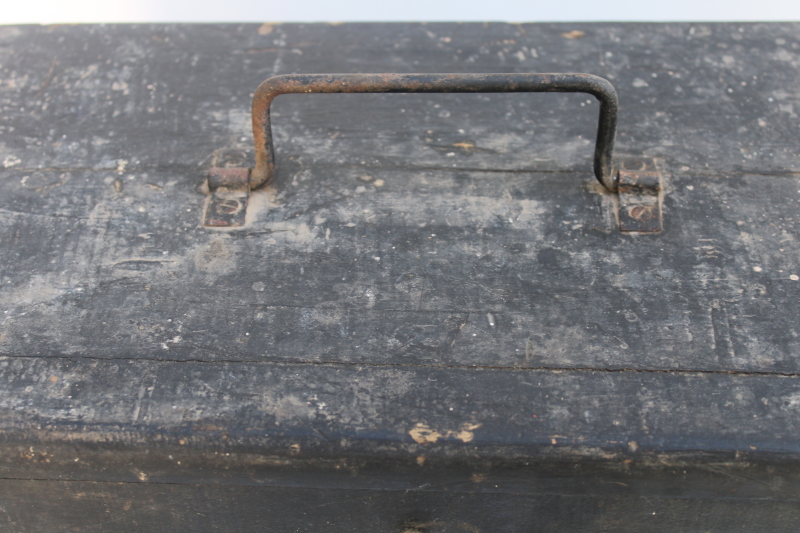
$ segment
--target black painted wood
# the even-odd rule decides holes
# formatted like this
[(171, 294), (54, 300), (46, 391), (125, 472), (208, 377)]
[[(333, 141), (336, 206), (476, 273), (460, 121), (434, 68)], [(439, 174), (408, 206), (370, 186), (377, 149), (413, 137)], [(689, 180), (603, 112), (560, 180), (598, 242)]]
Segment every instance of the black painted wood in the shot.
[[(186, 529), (201, 531), (711, 531), (796, 530), (800, 449), (800, 244), (800, 160), (797, 155), (798, 24), (348, 24), (340, 25), (205, 25), (0, 27), (0, 450), (0, 522), (12, 531), (138, 531)], [(657, 157), (665, 175), (664, 233), (628, 236), (617, 231), (616, 199), (595, 182), (590, 164), (598, 104), (580, 95), (287, 95), (272, 106), (279, 166), (271, 184), (252, 194), (245, 227), (233, 231), (202, 228), (203, 179), (210, 165), (251, 164), (248, 97), (261, 80), (279, 72), (589, 72), (611, 79), (620, 94), (619, 152)]]

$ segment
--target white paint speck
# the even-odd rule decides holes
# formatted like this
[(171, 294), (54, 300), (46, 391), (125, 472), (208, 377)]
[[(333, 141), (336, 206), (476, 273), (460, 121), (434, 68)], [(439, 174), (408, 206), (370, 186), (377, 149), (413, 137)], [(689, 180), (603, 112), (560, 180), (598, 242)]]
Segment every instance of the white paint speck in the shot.
[(3, 164), (5, 168), (9, 168), (13, 167), (21, 163), (21, 159), (15, 156), (11, 155), (5, 158)]
[(754, 266), (753, 269), (754, 272), (762, 272), (763, 269), (759, 266)]
[(687, 190), (691, 190), (690, 191), (694, 190), (694, 187), (692, 185), (688, 185), (687, 188)]
[(635, 78), (632, 84), (633, 86), (637, 88), (648, 87), (649, 85), (646, 81), (639, 78)]
[(265, 285), (264, 283), (259, 281), (252, 284), (251, 289), (258, 292), (263, 292), (265, 289)]
[(798, 275), (796, 275), (793, 274), (789, 276), (789, 279), (793, 281), (798, 281), (800, 278)]

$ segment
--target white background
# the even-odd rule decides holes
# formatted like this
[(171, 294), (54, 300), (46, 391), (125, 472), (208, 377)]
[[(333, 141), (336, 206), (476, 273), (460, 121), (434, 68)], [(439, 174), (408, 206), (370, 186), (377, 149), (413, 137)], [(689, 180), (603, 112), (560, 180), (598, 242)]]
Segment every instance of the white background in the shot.
[(107, 22), (265, 22), (366, 21), (498, 21), (521, 22), (554, 21), (707, 21), (800, 20), (800, 0), (676, 0), (659, 2), (652, 0), (547, 0), (339, 0), (92, 0), (3, 0), (0, 10), (0, 24)]

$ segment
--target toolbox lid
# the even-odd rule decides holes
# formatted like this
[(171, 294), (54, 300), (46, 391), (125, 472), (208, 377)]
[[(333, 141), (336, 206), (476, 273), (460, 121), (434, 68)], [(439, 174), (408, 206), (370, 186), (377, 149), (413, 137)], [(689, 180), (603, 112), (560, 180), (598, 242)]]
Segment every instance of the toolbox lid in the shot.
[[(586, 24), (579, 40), (568, 25), (443, 24), (0, 27), (1, 172), (0, 415), (6, 446), (41, 443), (65, 472), (74, 448), (165, 451), (175, 447), (296, 457), (390, 456), (415, 462), (419, 457), (521, 459), (564, 456), (604, 459), (651, 454), (797, 454), (800, 443), (800, 243), (800, 160), (797, 155), (798, 25)], [(249, 105), (253, 90), (267, 77), (279, 73), (384, 72), (592, 72), (613, 82), (621, 102), (617, 152), (654, 159), (660, 173), (663, 231), (646, 235), (619, 231), (619, 197), (598, 183), (590, 166), (599, 105), (591, 96), (558, 94), (284, 95), (271, 107), (278, 164), (269, 185), (249, 192), (244, 225), (233, 229), (203, 226), (209, 168), (253, 165)]]

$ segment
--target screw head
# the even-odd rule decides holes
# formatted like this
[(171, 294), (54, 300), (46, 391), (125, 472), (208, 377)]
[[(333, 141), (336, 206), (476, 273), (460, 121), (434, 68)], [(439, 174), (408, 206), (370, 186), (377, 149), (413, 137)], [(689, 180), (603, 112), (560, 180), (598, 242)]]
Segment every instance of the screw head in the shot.
[(217, 205), (216, 209), (218, 213), (223, 214), (229, 215), (233, 214), (237, 212), (241, 209), (241, 202), (235, 199), (227, 199), (222, 201)]
[(655, 214), (654, 210), (652, 206), (634, 206), (629, 209), (628, 213), (630, 217), (636, 220), (642, 221), (647, 220), (654, 218)]

